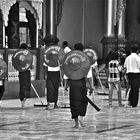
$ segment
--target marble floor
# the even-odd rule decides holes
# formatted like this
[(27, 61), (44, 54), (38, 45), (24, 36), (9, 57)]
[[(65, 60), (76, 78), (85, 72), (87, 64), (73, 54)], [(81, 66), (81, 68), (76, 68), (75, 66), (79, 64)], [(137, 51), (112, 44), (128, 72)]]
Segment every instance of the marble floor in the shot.
[[(101, 109), (98, 113), (90, 104), (88, 105), (87, 114), (84, 120), (86, 127), (82, 128), (81, 127), (77, 129), (73, 128), (74, 124), (73, 120), (71, 118), (70, 110), (68, 106), (68, 93), (64, 94), (60, 93), (59, 100), (59, 104), (62, 108), (57, 109), (53, 109), (53, 104), (51, 110), (45, 110), (45, 107), (36, 107), (33, 105), (41, 105), (39, 98), (31, 98), (26, 101), (26, 105), (24, 109), (21, 108), (20, 102), (18, 99), (8, 100), (3, 100), (1, 104), (0, 113), (0, 140), (140, 140), (140, 105), (136, 108), (132, 108), (127, 106), (123, 107), (118, 107), (118, 103), (114, 93), (113, 100), (113, 106), (111, 107), (108, 106), (108, 95), (99, 95), (100, 92), (99, 89), (95, 92), (94, 101)], [(128, 104), (124, 96), (124, 90), (123, 92), (123, 104)], [(41, 100), (46, 105), (46, 100), (44, 96)], [(92, 99), (92, 96), (89, 97)]]

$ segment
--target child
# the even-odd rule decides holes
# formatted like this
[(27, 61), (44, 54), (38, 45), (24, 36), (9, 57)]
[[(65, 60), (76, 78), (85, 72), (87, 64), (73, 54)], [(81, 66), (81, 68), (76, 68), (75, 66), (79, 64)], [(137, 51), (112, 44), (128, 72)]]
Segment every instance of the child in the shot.
[(121, 68), (122, 70), (120, 63), (119, 65), (118, 57), (118, 53), (116, 52), (112, 52), (112, 56), (111, 59), (113, 59), (109, 62), (108, 67), (109, 74), (108, 77), (109, 93), (109, 105), (112, 106), (112, 101), (113, 91), (113, 87), (115, 86), (117, 90), (118, 96), (118, 102), (120, 107), (124, 106), (123, 105), (121, 99), (121, 89), (120, 78), (120, 74)]

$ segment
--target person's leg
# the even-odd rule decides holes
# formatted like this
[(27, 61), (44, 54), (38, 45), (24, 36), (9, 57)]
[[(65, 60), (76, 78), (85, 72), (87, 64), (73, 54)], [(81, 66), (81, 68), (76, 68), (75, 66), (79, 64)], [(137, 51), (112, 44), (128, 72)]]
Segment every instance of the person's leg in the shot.
[(118, 98), (118, 102), (119, 106), (123, 106), (121, 96), (121, 85), (120, 81), (116, 83), (115, 82), (115, 86), (117, 90)]
[(138, 105), (139, 93), (139, 86), (137, 85), (132, 85), (132, 88), (131, 86), (133, 93), (131, 97), (131, 103), (132, 107), (136, 107)]
[(108, 82), (110, 83), (108, 83), (109, 89), (109, 105), (111, 106), (112, 105), (112, 101), (113, 91), (113, 83)]
[(2, 102), (1, 101), (1, 100), (3, 96), (5, 89), (4, 84), (2, 85), (0, 85), (0, 107)]
[(79, 120), (81, 127), (85, 127), (86, 126), (83, 121), (83, 116), (79, 116)]
[(75, 124), (74, 128), (79, 128), (79, 124), (78, 117), (76, 117), (75, 119), (74, 117)]
[(138, 103), (139, 95), (139, 87), (140, 79), (139, 81), (140, 74), (136, 73), (131, 73), (129, 74), (128, 75), (129, 83), (131, 87), (131, 89), (129, 94), (129, 98), (130, 104), (132, 107), (136, 107)]

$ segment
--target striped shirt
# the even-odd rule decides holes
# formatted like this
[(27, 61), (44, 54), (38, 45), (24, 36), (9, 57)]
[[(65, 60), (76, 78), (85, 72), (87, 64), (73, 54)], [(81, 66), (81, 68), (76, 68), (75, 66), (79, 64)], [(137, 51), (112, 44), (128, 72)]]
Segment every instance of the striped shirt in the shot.
[(108, 65), (109, 74), (108, 81), (109, 82), (115, 82), (120, 80), (120, 69), (121, 71), (120, 67), (121, 67), (118, 61), (116, 60), (111, 60)]

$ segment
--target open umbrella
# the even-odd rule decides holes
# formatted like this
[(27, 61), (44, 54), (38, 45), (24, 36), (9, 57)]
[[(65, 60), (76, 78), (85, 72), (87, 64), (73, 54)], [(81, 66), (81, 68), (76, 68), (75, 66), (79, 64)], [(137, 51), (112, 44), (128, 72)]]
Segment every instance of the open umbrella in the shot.
[(25, 50), (21, 49), (19, 50), (17, 50), (14, 54), (12, 58), (12, 64), (16, 70), (21, 71), (25, 71), (32, 67), (33, 59), (33, 57), (29, 50)]
[(80, 79), (86, 76), (89, 70), (90, 66), (90, 62), (88, 57), (84, 52), (75, 50), (73, 51), (72, 51), (66, 54), (63, 60), (62, 66), (65, 74), (69, 79), (76, 80)]
[[(51, 67), (55, 67), (59, 66), (60, 63), (61, 64), (65, 54), (63, 48), (59, 47), (61, 46), (54, 45), (52, 45), (48, 47), (45, 49), (44, 56), (44, 58), (45, 64)], [(59, 60), (59, 63), (58, 62)]]
[(91, 65), (95, 63), (97, 60), (98, 59), (96, 51), (90, 48), (86, 48), (85, 50), (84, 48), (84, 54), (85, 52), (88, 57), (89, 57)]

